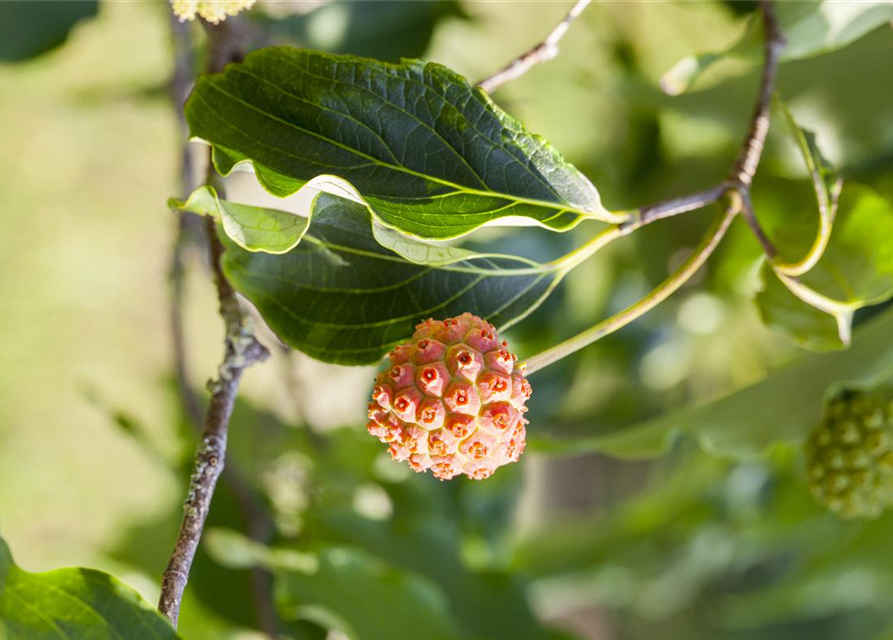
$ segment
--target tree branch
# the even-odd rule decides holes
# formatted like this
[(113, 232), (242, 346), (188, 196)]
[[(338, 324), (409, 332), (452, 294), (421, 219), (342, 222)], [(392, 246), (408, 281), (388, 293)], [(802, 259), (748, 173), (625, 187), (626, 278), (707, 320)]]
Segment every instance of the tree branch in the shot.
[(730, 202), (722, 219), (707, 235), (701, 245), (683, 266), (643, 299), (612, 317), (549, 349), (533, 356), (526, 361), (527, 373), (533, 373), (625, 326), (653, 308), (685, 283), (700, 267), (714, 250), (734, 217), (739, 214), (748, 222), (770, 260), (776, 255), (775, 248), (762, 230), (753, 211), (750, 194), (752, 181), (760, 161), (769, 125), (771, 103), (779, 59), (785, 40), (777, 24), (771, 0), (760, 0), (760, 6), (765, 34), (765, 54), (759, 90), (749, 128), (737, 157), (726, 180), (716, 186), (688, 195), (651, 204), (631, 212), (627, 221), (603, 231), (571, 256), (574, 263), (581, 261), (606, 244), (654, 221), (702, 208), (727, 197)]
[[(210, 261), (218, 297), (220, 314), (225, 324), (225, 351), (223, 360), (219, 368), (217, 380), (210, 383), (211, 397), (205, 418), (184, 509), (184, 515), (174, 549), (163, 576), (158, 609), (176, 628), (183, 595), (209, 510), (215, 488), (224, 468), (229, 423), (242, 374), (246, 368), (269, 357), (269, 352), (254, 336), (250, 318), (243, 309), (234, 290), (223, 273), (221, 262), (224, 248), (218, 237), (213, 220), (206, 217), (205, 224), (209, 246)], [(227, 36), (229, 26), (219, 30), (209, 29), (210, 45), (209, 71), (218, 71), (235, 56), (236, 47)], [(213, 173), (213, 164), (209, 161), (209, 180)]]
[(495, 73), (477, 83), (481, 88), (490, 93), (503, 84), (521, 76), (535, 66), (553, 59), (558, 55), (559, 51), (558, 45), (569, 29), (572, 24), (589, 4), (592, 0), (578, 0), (563, 19), (548, 33), (544, 40), (531, 49), (519, 56)]
[(245, 314), (235, 293), (222, 271), (220, 262), (224, 249), (216, 233), (213, 220), (208, 217), (207, 223), (212, 267), (222, 316), (226, 331), (224, 359), (218, 370), (218, 379), (209, 384), (212, 394), (196, 455), (194, 467), (184, 508), (184, 515), (175, 546), (163, 578), (158, 610), (176, 626), (183, 594), (209, 509), (213, 493), (224, 466), (229, 421), (235, 401), (241, 376), (246, 368), (269, 357), (269, 351), (254, 338), (249, 317)]

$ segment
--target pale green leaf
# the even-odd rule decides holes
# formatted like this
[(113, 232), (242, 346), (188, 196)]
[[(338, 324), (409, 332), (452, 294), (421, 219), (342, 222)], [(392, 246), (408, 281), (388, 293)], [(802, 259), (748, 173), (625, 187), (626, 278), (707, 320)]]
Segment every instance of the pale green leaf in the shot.
[(249, 251), (262, 251), (274, 254), (284, 253), (294, 248), (305, 234), (310, 222), (309, 218), (284, 211), (235, 203), (219, 199), (215, 190), (209, 186), (203, 186), (196, 190), (184, 201), (173, 199), (169, 201), (169, 207), (202, 215), (208, 215), (220, 221), (227, 235), (241, 247)]
[[(811, 245), (805, 255), (792, 258), (786, 263), (776, 260), (775, 267), (787, 275), (794, 277), (800, 276), (812, 269), (821, 257), (829, 241), (838, 206), (838, 202), (842, 186), (842, 179), (820, 150), (814, 133), (799, 126), (784, 101), (776, 100), (777, 105), (783, 113), (789, 129), (797, 145), (813, 185), (818, 209), (818, 225)], [(784, 246), (776, 241), (775, 246), (780, 250), (784, 250)], [(782, 219), (779, 223), (783, 230), (786, 221)]]
[(283, 198), (303, 188), (313, 188), (363, 203), (382, 224), (419, 238), (444, 239), (460, 236), (488, 223), (506, 224), (519, 219), (557, 231), (567, 230), (586, 218), (617, 221), (623, 218), (605, 211), (594, 186), (540, 137), (528, 133), (519, 122), (501, 111), (482, 91), (441, 65), (408, 59), (396, 65), (361, 58), (279, 47), (261, 50), (249, 55), (243, 63), (229, 65), (223, 73), (201, 77), (187, 104), (186, 115), (192, 135), (213, 145), (216, 168), (226, 176), (238, 166), (253, 168), (261, 184), (273, 194)]
[(763, 288), (756, 298), (762, 317), (767, 324), (791, 336), (804, 346), (817, 349), (843, 348), (849, 342), (850, 326), (853, 313), (860, 308), (885, 301), (893, 295), (893, 207), (883, 198), (868, 188), (849, 186), (843, 191), (837, 217), (827, 247), (813, 268), (798, 278), (792, 279), (766, 265), (762, 270)]
[[(807, 0), (797, 2), (789, 1), (773, 3), (780, 28), (786, 39), (786, 45), (781, 56), (782, 61), (802, 59), (830, 52), (844, 47), (875, 29), (893, 20), (893, 3), (889, 0), (863, 1), (837, 1)], [(754, 16), (743, 36), (733, 45), (724, 51), (691, 55), (677, 62), (661, 79), (661, 85), (665, 92), (671, 95), (677, 95), (689, 90), (705, 70), (724, 57), (730, 56), (756, 62), (762, 58), (763, 26), (759, 16)]]
[(166, 619), (159, 614), (133, 590), (109, 575), (98, 571), (78, 568), (64, 569), (35, 574), (26, 572), (15, 565), (6, 543), (0, 538), (0, 637), (4, 640), (175, 640), (179, 637)]

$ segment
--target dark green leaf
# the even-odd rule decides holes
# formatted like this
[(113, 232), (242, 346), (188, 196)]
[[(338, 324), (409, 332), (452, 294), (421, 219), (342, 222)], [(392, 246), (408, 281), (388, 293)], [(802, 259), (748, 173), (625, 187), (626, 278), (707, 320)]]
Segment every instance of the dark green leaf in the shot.
[(0, 538), (0, 637), (4, 640), (121, 640), (126, 639), (175, 640), (178, 636), (167, 620), (159, 614), (132, 589), (107, 574), (87, 569), (63, 569), (37, 574), (28, 573), (15, 565), (10, 552), (4, 541)]
[[(396, 62), (402, 58), (421, 57), (426, 51), (435, 27), (444, 18), (465, 18), (459, 0), (434, 0), (423, 2), (412, 2), (385, 0), (363, 2), (337, 0), (322, 5), (308, 13), (291, 14), (277, 19), (272, 16), (264, 18), (264, 26), (272, 32), (294, 39), (299, 46), (311, 49), (320, 49), (336, 53), (351, 54)], [(249, 16), (255, 18), (263, 15), (256, 8)]]
[(439, 254), (440, 249), (403, 238), (400, 253), (433, 251), (441, 266), (414, 264), (380, 245), (373, 236), (368, 211), (359, 204), (324, 194), (316, 200), (313, 224), (301, 244), (284, 255), (247, 252), (229, 240), (223, 266), (234, 287), (254, 303), (268, 324), (284, 342), (318, 359), (343, 364), (368, 364), (377, 362), (391, 347), (411, 335), (416, 323), (429, 317), (447, 317), (469, 311), (486, 318), (502, 329), (525, 316), (551, 292), (564, 273), (560, 267), (535, 263), (517, 257), (465, 254), (468, 258), (444, 265), (457, 257)]
[(187, 105), (186, 114), (192, 135), (213, 145), (216, 167), (226, 176), (241, 162), (252, 164), (260, 182), (273, 194), (283, 198), (307, 186), (367, 204), (375, 217), (387, 226), (420, 238), (443, 239), (461, 236), (486, 223), (522, 217), (553, 230), (567, 230), (586, 218), (615, 221), (623, 218), (603, 210), (595, 186), (556, 153), (546, 141), (527, 132), (520, 123), (500, 110), (484, 93), (444, 66), (412, 60), (393, 65), (366, 59), (285, 48), (269, 48), (249, 55), (244, 63), (229, 65), (222, 74), (201, 77)]
[(40, 1), (8, 1), (0, 2), (0, 60), (21, 61), (40, 55), (64, 43), (70, 31), (79, 20), (97, 15), (98, 2), (94, 0), (44, 0)]
[(818, 349), (841, 348), (848, 344), (853, 313), (860, 308), (882, 302), (893, 295), (893, 207), (883, 198), (867, 188), (847, 187), (842, 194), (839, 213), (827, 246), (815, 266), (799, 278), (791, 278), (774, 272), (771, 267), (765, 266), (762, 274), (764, 287), (756, 299), (765, 323), (793, 337), (804, 346)]
[[(781, 30), (787, 41), (781, 56), (782, 61), (802, 59), (830, 52), (848, 45), (876, 28), (893, 20), (893, 4), (889, 0), (858, 2), (845, 2), (809, 0), (798, 2), (776, 2), (774, 7)], [(703, 72), (715, 62), (726, 56), (731, 56), (759, 62), (762, 54), (763, 30), (762, 21), (759, 16), (754, 16), (747, 30), (738, 42), (723, 52), (692, 55), (681, 60), (662, 77), (661, 85), (668, 94), (675, 95), (688, 91)]]

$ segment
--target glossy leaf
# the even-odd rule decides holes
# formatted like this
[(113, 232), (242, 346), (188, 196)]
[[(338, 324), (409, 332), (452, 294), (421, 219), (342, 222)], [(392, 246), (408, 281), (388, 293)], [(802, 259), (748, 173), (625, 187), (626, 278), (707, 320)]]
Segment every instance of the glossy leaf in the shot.
[(773, 272), (771, 267), (765, 266), (762, 273), (764, 287), (756, 298), (762, 317), (767, 324), (791, 336), (804, 346), (817, 349), (842, 348), (848, 344), (853, 313), (860, 308), (882, 302), (893, 295), (893, 208), (884, 198), (865, 188), (849, 186), (842, 195), (838, 218), (830, 235), (830, 242), (813, 269), (796, 280)]
[(596, 188), (541, 138), (531, 134), (462, 77), (440, 65), (410, 60), (394, 65), (361, 58), (279, 47), (254, 52), (243, 63), (229, 65), (222, 74), (201, 77), (185, 108), (192, 135), (213, 145), (215, 165), (224, 176), (243, 163), (253, 166), (260, 183), (276, 196), (285, 197), (306, 186), (364, 203), (382, 224), (420, 238), (443, 239), (461, 236), (486, 223), (506, 223), (521, 218), (557, 231), (569, 229), (586, 217), (614, 221), (621, 218), (602, 209)]
[(153, 640), (175, 640), (178, 636), (167, 620), (159, 614), (133, 590), (109, 575), (101, 572), (82, 568), (63, 569), (36, 574), (26, 572), (15, 565), (7, 545), (0, 538), (0, 637), (4, 640), (119, 640), (126, 638)]
[(98, 8), (98, 3), (94, 0), (42, 0), (38, 1), (20, 1), (0, 2), (0, 61), (23, 61), (47, 52), (65, 42), (71, 30), (80, 20), (95, 16)]
[[(648, 458), (664, 453), (679, 433), (691, 434), (708, 450), (724, 455), (743, 457), (761, 454), (781, 442), (800, 442), (820, 420), (825, 397), (841, 386), (871, 385), (890, 375), (893, 358), (893, 310), (888, 309), (855, 332), (852, 346), (848, 350), (806, 354), (796, 361), (775, 371), (762, 381), (715, 400), (681, 410), (613, 432), (573, 441), (550, 440), (529, 435), (528, 442), (533, 448), (558, 453), (597, 451), (628, 458)], [(759, 420), (754, 420), (754, 410), (759, 410)]]
[[(367, 210), (358, 204), (325, 194), (316, 199), (312, 224), (301, 244), (284, 255), (247, 252), (230, 241), (222, 264), (234, 287), (254, 303), (270, 327), (284, 342), (320, 360), (343, 364), (369, 364), (377, 362), (390, 348), (411, 335), (417, 323), (429, 317), (443, 318), (469, 311), (486, 318), (502, 329), (521, 319), (544, 300), (562, 277), (562, 270), (552, 265), (541, 265), (518, 257), (465, 254), (444, 255), (422, 243), (414, 246), (419, 254), (431, 250), (442, 266), (413, 264), (398, 254), (381, 246), (371, 232), (371, 220)], [(401, 239), (401, 253), (411, 253), (412, 239)], [(454, 263), (453, 259), (462, 255), (469, 257)]]
[[(858, 2), (842, 2), (815, 0), (801, 2), (776, 2), (774, 7), (781, 30), (787, 41), (781, 56), (782, 61), (802, 59), (830, 52), (844, 47), (873, 30), (893, 20), (893, 3), (889, 0)], [(758, 62), (762, 57), (763, 33), (762, 20), (755, 15), (741, 39), (725, 51), (691, 55), (679, 61), (661, 78), (661, 85), (665, 92), (675, 95), (688, 91), (705, 70), (724, 57), (729, 56)]]

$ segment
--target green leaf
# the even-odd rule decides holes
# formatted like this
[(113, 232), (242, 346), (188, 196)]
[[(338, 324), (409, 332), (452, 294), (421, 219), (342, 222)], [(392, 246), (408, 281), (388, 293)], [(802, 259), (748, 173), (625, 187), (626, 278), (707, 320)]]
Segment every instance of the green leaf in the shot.
[(145, 639), (150, 640), (175, 640), (178, 636), (167, 620), (159, 614), (132, 589), (105, 573), (81, 568), (63, 569), (37, 574), (29, 573), (16, 566), (6, 543), (0, 538), (0, 637), (4, 640), (78, 640), (82, 639), (99, 640)]
[(209, 186), (203, 186), (196, 190), (184, 201), (173, 199), (169, 200), (169, 207), (202, 215), (208, 215), (220, 221), (227, 235), (241, 247), (249, 251), (263, 251), (274, 254), (285, 253), (295, 247), (307, 231), (311, 219), (285, 211), (239, 204), (219, 199), (215, 190)]
[(806, 347), (817, 349), (843, 348), (849, 343), (852, 314), (860, 308), (882, 302), (893, 296), (893, 207), (883, 198), (866, 187), (847, 187), (842, 194), (839, 213), (826, 249), (814, 267), (799, 278), (791, 278), (774, 272), (771, 266), (765, 265), (762, 272), (764, 289), (755, 297), (762, 316), (767, 324), (789, 335)]
[(334, 0), (306, 13), (294, 13), (281, 17), (265, 17), (256, 7), (248, 17), (262, 20), (264, 28), (273, 33), (292, 38), (302, 47), (371, 57), (382, 60), (397, 61), (404, 57), (421, 57), (427, 49), (436, 26), (443, 20), (449, 18), (467, 18), (459, 0), (434, 0), (423, 2), (414, 2), (379, 0), (373, 3), (344, 0)]
[[(311, 206), (310, 217), (300, 216), (291, 212), (236, 203), (219, 199), (215, 190), (209, 186), (202, 186), (191, 194), (185, 202), (171, 197), (168, 203), (169, 207), (202, 215), (208, 215), (220, 221), (227, 236), (240, 247), (249, 251), (276, 254), (286, 253), (295, 247), (304, 236), (311, 223), (315, 198)], [(354, 209), (361, 218), (369, 221), (373, 237), (381, 246), (398, 254), (410, 262), (435, 266), (443, 266), (472, 258), (501, 257), (494, 254), (478, 254), (459, 247), (430, 243), (409, 237), (369, 219), (367, 210), (358, 207)]]
[(823, 308), (818, 308), (804, 301), (791, 291), (767, 263), (761, 269), (762, 290), (757, 294), (756, 300), (763, 322), (774, 329), (788, 335), (804, 347), (816, 350), (841, 349), (848, 345), (851, 339), (851, 328), (853, 313), (848, 307), (818, 300), (818, 304), (823, 304)]
[(256, 306), (270, 327), (283, 341), (317, 359), (342, 364), (371, 364), (377, 362), (391, 347), (410, 336), (418, 322), (429, 317), (447, 317), (469, 311), (486, 318), (502, 329), (523, 318), (546, 298), (565, 273), (558, 265), (543, 265), (517, 257), (450, 253), (407, 239), (398, 240), (402, 254), (426, 255), (441, 266), (415, 264), (379, 244), (370, 230), (372, 221), (365, 206), (325, 194), (316, 198), (312, 225), (302, 243), (284, 255), (247, 252), (229, 240), (222, 264), (233, 286)]
[(43, 0), (39, 2), (20, 1), (0, 2), (0, 61), (23, 61), (49, 51), (65, 42), (71, 30), (79, 20), (95, 16), (98, 8), (98, 3), (94, 0)]
[(481, 91), (444, 66), (410, 59), (396, 65), (361, 58), (280, 47), (261, 50), (249, 55), (243, 63), (229, 65), (223, 73), (200, 78), (185, 108), (192, 135), (213, 145), (215, 166), (225, 176), (242, 163), (252, 166), (263, 187), (280, 198), (310, 187), (363, 203), (382, 224), (416, 237), (434, 239), (456, 238), (492, 221), (504, 224), (520, 218), (556, 231), (568, 230), (587, 217), (614, 222), (624, 218), (603, 210), (596, 188), (543, 139), (527, 132), (520, 123), (503, 112)]
[[(781, 55), (781, 62), (811, 57), (843, 48), (876, 28), (893, 20), (893, 4), (890, 0), (857, 2), (840, 2), (815, 0), (800, 2), (778, 2), (773, 5), (782, 32), (786, 39), (786, 45)], [(706, 69), (722, 58), (729, 56), (756, 62), (761, 59), (763, 44), (763, 25), (759, 16), (754, 16), (745, 33), (736, 43), (724, 51), (686, 56), (661, 77), (661, 85), (665, 92), (671, 95), (677, 95), (689, 90)]]
[[(743, 457), (761, 454), (782, 442), (800, 442), (820, 420), (825, 397), (841, 387), (877, 384), (879, 380), (889, 376), (893, 358), (893, 309), (888, 309), (855, 332), (852, 346), (848, 350), (806, 354), (798, 360), (775, 371), (762, 381), (721, 398), (636, 424), (618, 431), (573, 441), (549, 440), (530, 435), (528, 441), (533, 448), (560, 453), (602, 452), (626, 458), (648, 458), (664, 453), (678, 434), (687, 433), (695, 437), (705, 449), (719, 454)], [(754, 420), (754, 410), (759, 410), (760, 420)]]
[[(819, 213), (818, 228), (811, 246), (804, 256), (793, 258), (785, 265), (777, 261), (775, 266), (785, 274), (794, 277), (800, 276), (812, 269), (821, 257), (827, 246), (837, 212), (842, 184), (842, 180), (837, 172), (825, 158), (818, 146), (814, 133), (799, 126), (783, 101), (776, 99), (776, 104), (782, 112), (803, 159), (813, 185)], [(782, 251), (785, 246), (775, 241), (775, 247)], [(779, 220), (782, 231), (786, 225), (784, 220)]]
[(285, 549), (270, 549), (246, 539), (235, 532), (217, 532), (213, 538), (219, 560), (229, 562), (233, 554), (249, 565), (263, 565), (276, 573), (277, 607), (284, 618), (294, 620), (310, 620), (327, 628), (338, 630), (352, 640), (413, 640), (422, 636), (427, 640), (453, 640), (459, 637), (452, 621), (446, 597), (436, 585), (420, 576), (397, 568), (359, 548), (343, 546), (325, 546), (313, 553), (300, 553)]

